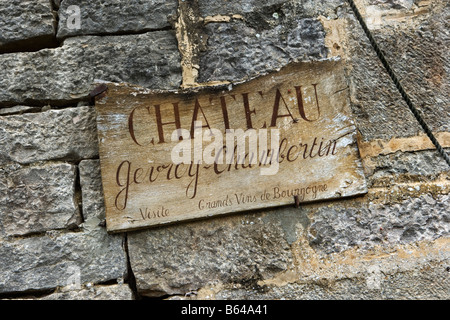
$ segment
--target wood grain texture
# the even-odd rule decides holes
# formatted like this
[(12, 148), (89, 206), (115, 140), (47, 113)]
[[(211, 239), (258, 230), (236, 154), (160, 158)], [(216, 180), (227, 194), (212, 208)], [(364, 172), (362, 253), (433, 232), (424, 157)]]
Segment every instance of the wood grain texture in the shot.
[[(300, 203), (358, 195), (368, 192), (356, 142), (356, 129), (349, 106), (348, 88), (341, 63), (337, 61), (318, 62), (290, 64), (279, 71), (228, 87), (204, 88), (179, 91), (155, 91), (126, 84), (109, 83), (106, 95), (96, 100), (97, 120), (102, 178), (105, 200), (108, 231), (118, 232), (253, 209), (293, 204), (296, 195)], [(234, 150), (231, 164), (208, 162), (204, 155), (217, 156), (234, 148), (220, 149), (232, 132), (226, 129), (240, 130), (244, 135), (257, 134), (258, 148), (254, 150), (248, 142), (238, 164), (239, 149)], [(199, 163), (193, 154), (187, 163), (174, 162), (172, 156), (175, 147), (186, 146), (193, 150), (202, 142)], [(203, 128), (197, 128), (194, 121), (201, 121)], [(279, 141), (270, 135), (279, 131)], [(184, 129), (185, 139), (177, 139)]]

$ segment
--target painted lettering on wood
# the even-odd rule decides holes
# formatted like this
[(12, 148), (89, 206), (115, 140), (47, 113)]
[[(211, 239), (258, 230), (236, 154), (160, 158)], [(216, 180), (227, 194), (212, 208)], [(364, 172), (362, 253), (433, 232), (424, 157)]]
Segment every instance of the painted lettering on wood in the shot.
[(351, 118), (347, 85), (340, 62), (320, 62), (291, 64), (279, 71), (233, 86), (171, 92), (156, 91), (124, 84), (109, 84), (107, 92), (97, 99), (96, 104), (102, 178), (105, 198), (107, 225), (108, 231), (123, 231), (253, 209), (293, 204), (295, 196), (300, 203), (364, 194), (367, 190), (355, 138), (356, 128)]

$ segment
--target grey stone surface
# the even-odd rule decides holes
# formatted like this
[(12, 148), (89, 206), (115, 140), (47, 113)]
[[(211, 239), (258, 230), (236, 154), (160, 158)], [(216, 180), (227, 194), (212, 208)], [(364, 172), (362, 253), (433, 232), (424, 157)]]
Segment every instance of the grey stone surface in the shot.
[(98, 156), (98, 144), (96, 130), (95, 110), (93, 107), (83, 106), (85, 107), (63, 109), (59, 110), (49, 110), (45, 112), (0, 117), (0, 165), (11, 161), (23, 164), (26, 164), (38, 161), (59, 159), (76, 161), (85, 158), (90, 158)]
[(61, 47), (54, 49), (46, 49), (35, 52), (5, 54), (0, 56), (0, 65), (4, 66), (0, 70), (0, 103), (6, 104), (35, 104), (45, 102), (50, 102), (56, 104), (67, 104), (67, 102), (85, 99), (91, 90), (96, 79), (115, 82), (127, 82), (155, 89), (166, 89), (178, 87), (181, 81), (180, 57), (175, 36), (173, 31), (157, 31), (136, 35), (112, 36), (92, 36), (78, 37), (66, 39)]
[[(333, 266), (332, 262), (327, 263), (318, 259), (327, 259), (335, 254), (348, 252), (358, 248), (366, 251), (381, 247), (386, 248), (445, 238), (450, 235), (450, 219), (448, 212), (449, 194), (429, 194), (424, 190), (420, 196), (412, 192), (398, 201), (380, 196), (387, 201), (362, 199), (350, 200), (335, 203), (303, 205), (299, 210), (288, 206), (269, 211), (260, 211), (252, 214), (248, 213), (147, 231), (129, 233), (129, 251), (131, 266), (136, 277), (138, 292), (147, 296), (183, 295), (191, 291), (220, 283), (225, 287), (241, 288), (246, 300), (254, 294), (258, 297), (283, 297), (275, 295), (260, 296), (266, 289), (260, 282), (296, 268), (300, 269), (299, 282), (308, 284), (302, 288), (320, 290), (316, 293), (300, 295), (296, 297), (336, 298), (341, 297), (368, 298), (387, 297), (356, 290), (354, 296), (345, 290), (357, 284), (360, 276), (367, 277), (366, 270), (360, 270), (351, 276), (345, 270), (335, 266), (337, 274), (351, 277), (350, 281), (337, 284), (336, 293), (326, 294), (320, 283), (316, 286), (312, 274), (302, 280), (300, 271), (304, 268), (320, 268), (317, 264), (320, 260), (324, 269)], [(292, 254), (303, 251), (304, 261), (298, 267), (299, 260)], [(394, 187), (393, 193), (404, 192)], [(305, 235), (305, 242), (297, 242)], [(433, 280), (422, 279), (424, 284)], [(414, 270), (414, 263), (410, 263), (410, 269)], [(294, 297), (283, 292), (286, 298)], [(388, 288), (393, 291), (396, 284)]]
[(379, 60), (357, 21), (350, 14), (349, 19), (349, 29), (353, 32), (348, 34), (349, 40), (349, 52), (351, 68), (349, 78), (351, 101), (351, 105), (357, 126), (363, 140), (368, 141), (375, 139), (384, 139), (388, 140), (394, 137), (409, 136), (414, 136), (421, 132), (421, 127), (408, 108), (406, 104)]
[[(311, 225), (309, 231), (309, 240), (314, 249), (328, 253), (344, 251), (356, 246), (363, 248), (372, 248), (377, 245), (406, 244), (426, 240), (430, 241), (442, 237), (448, 237), (450, 233), (450, 213), (448, 209), (448, 205), (450, 198), (448, 194), (432, 196), (425, 194), (418, 197), (411, 196), (402, 202), (382, 203), (361, 203), (360, 207), (351, 207), (337, 204), (333, 206), (323, 207), (318, 209), (311, 220)], [(399, 192), (395, 188), (391, 188), (392, 192)]]
[(198, 82), (219, 81), (237, 81), (278, 69), (292, 61), (302, 61), (319, 60), (327, 58), (329, 49), (324, 45), (325, 31), (317, 17), (322, 16), (331, 19), (336, 19), (340, 13), (344, 1), (312, 1), (308, 0), (290, 1), (277, 0), (261, 2), (257, 1), (235, 1), (217, 2), (200, 0), (198, 7), (201, 16), (229, 15), (235, 17), (228, 23), (208, 23), (199, 31), (200, 37), (203, 41), (198, 55), (199, 61), (199, 71)]
[(285, 270), (290, 263), (292, 258), (288, 243), (285, 239), (283, 231), (278, 222), (266, 224), (260, 217), (253, 215), (237, 215), (227, 218), (212, 219), (208, 221), (185, 224), (139, 232), (132, 232), (128, 234), (128, 245), (131, 267), (136, 278), (137, 288), (141, 294), (149, 296), (161, 296), (169, 294), (183, 294), (202, 287), (209, 282), (220, 281), (224, 282), (251, 283), (260, 279), (269, 278), (278, 272)]
[[(294, 300), (448, 300), (450, 297), (448, 288), (450, 284), (447, 268), (450, 259), (448, 257), (434, 260), (426, 259), (427, 265), (423, 267), (426, 272), (416, 271), (412, 265), (409, 270), (393, 270), (380, 272), (378, 276), (380, 280), (379, 287), (375, 288), (368, 285), (370, 272), (362, 272), (358, 277), (347, 277), (330, 281), (323, 279), (306, 283), (301, 281), (290, 283), (279, 286), (266, 286), (254, 289), (244, 288), (227, 288), (219, 291), (213, 298), (220, 300), (275, 300), (279, 299)], [(416, 266), (421, 264), (417, 261)]]
[[(439, 153), (435, 150), (425, 150), (427, 151), (403, 153), (397, 152), (392, 154), (380, 155), (373, 159), (371, 164), (372, 168), (370, 174), (368, 172), (369, 184), (376, 184), (378, 180), (383, 180), (388, 179), (395, 180), (395, 177), (401, 175), (406, 175), (419, 177), (423, 181), (437, 177), (438, 175), (449, 171), (449, 167)], [(445, 152), (450, 152), (447, 148)]]
[(122, 247), (122, 235), (108, 235), (104, 228), (97, 227), (98, 219), (91, 220), (83, 224), (83, 232), (50, 232), (43, 236), (27, 238), (14, 241), (2, 241), (0, 248), (0, 268), (2, 272), (0, 276), (0, 293), (9, 293), (50, 289), (78, 284), (83, 286), (87, 283), (99, 283), (125, 277), (127, 272), (125, 252)]
[[(420, 111), (425, 121), (434, 132), (450, 131), (450, 95), (450, 83), (449, 79), (450, 69), (450, 60), (447, 49), (450, 45), (449, 22), (450, 4), (446, 1), (428, 5), (425, 12), (414, 16), (413, 9), (419, 9), (412, 6), (413, 1), (389, 1), (392, 8), (403, 9), (398, 11), (399, 23), (383, 23), (380, 28), (376, 28), (372, 31), (375, 38), (385, 54), (391, 66), (415, 105)], [(403, 15), (412, 14), (411, 22), (407, 23), (403, 22)]]
[(133, 294), (130, 288), (127, 284), (116, 284), (118, 285), (100, 286), (90, 286), (90, 288), (86, 288), (79, 290), (75, 290), (63, 292), (57, 292), (39, 299), (40, 300), (134, 300)]
[(369, 0), (368, 4), (372, 5), (376, 5), (383, 6), (387, 8), (400, 9), (407, 8), (405, 9), (410, 9), (414, 3), (414, 0)]
[(327, 57), (327, 49), (324, 42), (325, 33), (322, 24), (316, 19), (305, 18), (297, 20), (291, 25), (278, 25), (272, 28), (259, 31), (239, 21), (228, 23), (211, 23), (206, 25), (204, 30), (207, 37), (206, 50), (200, 53), (200, 66), (198, 82), (202, 82), (222, 80), (235, 81), (255, 76), (259, 74), (278, 69), (292, 61), (300, 61), (319, 60)]
[(56, 21), (52, 12), (52, 7), (50, 1), (46, 0), (13, 0), (9, 1), (1, 1), (0, 10), (0, 53), (11, 51), (24, 46), (24, 41), (29, 49), (39, 48), (43, 44), (51, 42), (55, 35), (55, 31), (54, 24)]
[(262, 4), (261, 1), (246, 0), (230, 1), (216, 1), (198, 0), (200, 12), (203, 16), (225, 15), (238, 14), (252, 12), (261, 8), (266, 7), (280, 5), (288, 1), (285, 0), (272, 0), (264, 1)]
[(54, 229), (74, 228), (81, 222), (79, 214), (78, 205), (75, 200), (75, 189), (76, 167), (69, 164), (49, 164), (40, 166), (24, 168), (10, 172), (4, 169), (0, 169), (0, 220), (6, 235), (11, 236), (24, 235), (32, 233), (38, 233)]
[(100, 160), (84, 160), (80, 162), (79, 167), (80, 183), (82, 194), (82, 210), (84, 219), (86, 220), (92, 217), (95, 217), (101, 220), (105, 219), (105, 210), (104, 199), (101, 176), (100, 164)]
[[(408, 1), (371, 1), (378, 6), (378, 13), (365, 17), (366, 21), (375, 21), (368, 24), (372, 33), (390, 65), (427, 124), (434, 132), (449, 131), (450, 116), (448, 92), (449, 88), (448, 73), (450, 65), (448, 55), (445, 49), (448, 45), (448, 6), (441, 2), (427, 4), (423, 13), (414, 13)], [(348, 45), (351, 69), (350, 74), (350, 85), (353, 111), (357, 118), (358, 126), (364, 140), (381, 139), (389, 139), (393, 137), (412, 136), (424, 131), (408, 108), (383, 67), (353, 14), (349, 12), (348, 17)], [(363, 13), (368, 8), (360, 6)]]
[(345, 2), (342, 0), (296, 0), (292, 1), (286, 0), (269, 0), (265, 1), (251, 0), (223, 1), (217, 1), (199, 0), (199, 8), (200, 12), (203, 17), (207, 16), (224, 15), (240, 14), (248, 18), (254, 15), (267, 13), (271, 15), (276, 12), (280, 15), (287, 15), (292, 14), (292, 16), (301, 17), (316, 17), (320, 15), (326, 15), (332, 17), (334, 17), (336, 13), (336, 9), (341, 6)]
[[(58, 38), (70, 36), (104, 34), (145, 32), (145, 31), (170, 27), (168, 19), (172, 16), (174, 19), (176, 15), (177, 0), (132, 0), (126, 1), (114, 0), (110, 1), (66, 0), (61, 3), (59, 10)], [(69, 17), (74, 13), (67, 8), (74, 5), (80, 7), (80, 29), (73, 28)]]

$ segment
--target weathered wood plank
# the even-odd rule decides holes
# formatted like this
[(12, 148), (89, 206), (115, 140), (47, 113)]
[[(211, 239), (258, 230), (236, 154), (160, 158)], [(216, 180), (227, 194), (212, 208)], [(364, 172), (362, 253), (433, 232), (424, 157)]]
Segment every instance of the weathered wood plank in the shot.
[[(125, 84), (109, 84), (107, 93), (97, 99), (96, 103), (102, 177), (105, 199), (108, 230), (115, 232), (213, 216), (227, 213), (294, 203), (294, 196), (298, 196), (299, 203), (351, 196), (366, 193), (367, 188), (355, 139), (356, 128), (351, 118), (348, 88), (340, 61), (291, 64), (279, 71), (234, 86), (174, 92), (153, 91)], [(246, 134), (258, 144), (254, 150), (248, 142), (240, 158), (237, 146), (230, 144), (232, 133), (238, 133), (236, 143)], [(222, 153), (225, 163), (217, 161)], [(183, 153), (173, 153), (181, 148), (185, 148)], [(184, 163), (178, 163), (184, 154)], [(195, 121), (201, 121), (201, 129)], [(185, 139), (178, 139), (182, 133)]]

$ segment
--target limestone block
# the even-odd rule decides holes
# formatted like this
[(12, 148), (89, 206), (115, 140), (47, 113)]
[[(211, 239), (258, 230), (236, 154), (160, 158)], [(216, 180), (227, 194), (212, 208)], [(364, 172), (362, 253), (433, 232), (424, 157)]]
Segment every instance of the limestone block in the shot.
[(83, 232), (68, 232), (62, 233), (50, 232), (43, 236), (26, 238), (13, 241), (3, 241), (0, 247), (0, 267), (2, 271), (0, 278), (0, 293), (10, 293), (23, 291), (42, 290), (69, 286), (82, 287), (88, 283), (94, 284), (126, 277), (127, 272), (125, 252), (122, 247), (122, 235), (108, 235), (104, 228), (95, 226), (96, 219), (89, 227), (85, 226)]
[(83, 205), (82, 209), (84, 218), (86, 220), (92, 217), (95, 217), (101, 220), (105, 219), (105, 212), (104, 199), (101, 176), (100, 165), (99, 160), (82, 160), (79, 165), (80, 182), (82, 194), (82, 201)]
[(24, 168), (10, 172), (2, 168), (0, 179), (0, 219), (7, 236), (13, 236), (44, 232), (50, 230), (76, 227), (81, 221), (79, 214), (78, 205), (75, 200), (75, 189), (76, 167), (72, 165), (62, 163)]
[(291, 262), (291, 254), (288, 243), (284, 238), (283, 230), (278, 223), (268, 224), (254, 216), (242, 215), (236, 215), (229, 218), (221, 218), (197, 223), (185, 224), (128, 234), (128, 244), (131, 267), (136, 278), (138, 291), (143, 295), (152, 296), (161, 296), (169, 294), (182, 294), (200, 288), (210, 282), (220, 281), (225, 282), (238, 282), (270, 277), (275, 273), (286, 269)]
[(77, 108), (70, 108), (58, 110), (49, 110), (44, 112), (0, 117), (0, 164), (13, 161), (17, 163), (26, 164), (38, 161), (49, 160), (68, 160), (77, 161), (84, 158), (90, 158), (98, 156), (98, 147), (95, 109), (92, 107), (85, 106)]
[[(62, 2), (59, 8), (59, 15), (58, 38), (62, 38), (72, 36), (121, 33), (121, 34), (130, 33), (142, 32), (170, 27), (169, 18), (174, 18), (176, 14), (177, 0), (172, 0), (168, 1), (164, 0), (138, 0), (124, 1), (116, 0), (105, 2), (82, 0), (67, 0)], [(69, 9), (74, 5), (79, 7), (80, 11), (80, 23), (79, 28), (76, 28), (72, 16), (78, 13)]]
[(181, 79), (180, 59), (175, 36), (173, 31), (158, 31), (135, 35), (113, 36), (90, 36), (70, 38), (65, 40), (63, 45), (55, 49), (45, 49), (35, 52), (26, 52), (0, 55), (0, 65), (4, 66), (0, 70), (0, 103), (13, 105), (30, 103), (35, 104), (44, 102), (58, 104), (63, 104), (84, 99), (94, 87), (93, 83), (97, 80), (117, 82), (127, 82), (155, 89), (169, 89), (179, 86)]
[(322, 24), (316, 19), (305, 18), (297, 21), (294, 26), (287, 28), (282, 25), (266, 30), (257, 30), (239, 21), (224, 24), (218, 23), (211, 23), (206, 25), (204, 30), (207, 37), (206, 48), (200, 55), (199, 82), (215, 81), (222, 80), (235, 81), (256, 76), (274, 70), (278, 69), (292, 61), (306, 61), (323, 59), (327, 57), (327, 49), (324, 42), (325, 33)]
[(55, 35), (55, 27), (56, 21), (52, 12), (52, 7), (50, 1), (46, 0), (14, 0), (10, 1), (2, 1), (0, 8), (0, 53), (12, 51), (25, 47), (29, 49), (33, 49), (41, 47), (46, 44), (51, 42)]

